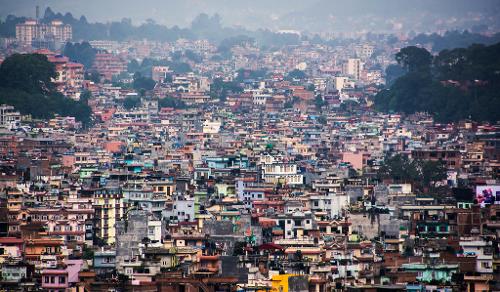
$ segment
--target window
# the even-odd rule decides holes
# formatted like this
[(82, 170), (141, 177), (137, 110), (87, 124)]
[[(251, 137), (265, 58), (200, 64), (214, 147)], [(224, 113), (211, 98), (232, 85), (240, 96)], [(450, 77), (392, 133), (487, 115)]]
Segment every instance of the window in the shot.
[(66, 280), (64, 276), (60, 276), (59, 279), (59, 283), (61, 284), (65, 284), (66, 282)]
[(481, 268), (486, 269), (491, 269), (492, 267), (490, 262), (482, 262), (481, 264)]
[(54, 284), (55, 282), (55, 276), (51, 276), (50, 279), (50, 283)]
[(44, 283), (49, 283), (50, 279), (50, 277), (49, 276), (45, 276), (44, 279)]

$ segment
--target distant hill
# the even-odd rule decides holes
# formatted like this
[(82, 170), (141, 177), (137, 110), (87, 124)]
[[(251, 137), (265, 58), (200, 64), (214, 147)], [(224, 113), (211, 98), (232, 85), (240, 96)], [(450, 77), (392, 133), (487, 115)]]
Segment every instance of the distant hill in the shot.
[(476, 33), (472, 33), (468, 31), (458, 32), (460, 31), (448, 31), (443, 35), (439, 35), (435, 33), (431, 34), (420, 34), (415, 37), (408, 42), (413, 45), (424, 45), (431, 44), (433, 52), (439, 52), (446, 49), (462, 48), (466, 48), (474, 44), (479, 44), (492, 45), (496, 43), (500, 42), (500, 33), (497, 33), (491, 36), (486, 36), (482, 34)]
[[(346, 32), (368, 31), (377, 32), (383, 31), (388, 32), (397, 30), (426, 32), (447, 29), (447, 30), (471, 27), (475, 25), (487, 23), (492, 26), (499, 26), (500, 21), (497, 16), (500, 12), (499, 2), (495, 0), (421, 0), (417, 1), (409, 0), (320, 0), (301, 10), (296, 10), (279, 20), (283, 23), (289, 21), (291, 27), (301, 27), (312, 31), (327, 30)], [(491, 23), (485, 19), (477, 20), (477, 15), (491, 16)]]
[[(433, 25), (439, 20), (440, 29), (457, 29), (470, 27), (478, 23), (488, 22), (488, 26), (499, 22), (497, 15), (500, 14), (500, 6), (497, 0), (349, 0), (315, 0), (311, 1), (297, 0), (185, 0), (181, 1), (163, 0), (87, 0), (83, 1), (71, 0), (0, 0), (0, 17), (4, 18), (9, 14), (23, 15), (33, 17), (35, 13), (35, 5), (40, 5), (42, 11), (49, 6), (58, 11), (68, 11), (75, 15), (86, 15), (91, 22), (119, 21), (123, 18), (131, 18), (134, 23), (139, 23), (151, 18), (162, 25), (188, 27), (193, 19), (201, 13), (214, 14), (218, 12), (222, 17), (225, 26), (242, 26), (249, 29), (263, 28), (276, 29), (291, 29), (315, 31), (384, 31), (392, 29), (400, 23), (405, 31), (414, 30), (420, 32), (431, 31)], [(489, 20), (476, 20), (478, 14), (491, 16)]]

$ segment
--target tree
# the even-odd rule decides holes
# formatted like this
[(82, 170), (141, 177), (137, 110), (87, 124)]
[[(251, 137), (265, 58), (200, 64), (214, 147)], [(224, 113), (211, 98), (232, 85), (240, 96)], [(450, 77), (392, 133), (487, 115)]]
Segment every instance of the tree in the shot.
[(404, 75), (406, 73), (405, 69), (401, 66), (400, 65), (390, 64), (386, 69), (386, 81), (387, 85), (392, 85), (396, 79), (397, 80), (400, 77)]
[(183, 109), (187, 108), (187, 106), (184, 101), (180, 100), (182, 99), (167, 96), (167, 97), (160, 99), (159, 100), (158, 105), (159, 103), (159, 107), (171, 108), (178, 109)]
[(85, 100), (78, 101), (68, 98), (57, 92), (52, 80), (56, 75), (54, 65), (47, 60), (46, 56), (35, 54), (25, 54), (23, 55), (15, 54), (5, 59), (0, 68), (0, 103), (8, 104), (13, 106), (23, 114), (29, 114), (36, 118), (51, 118), (55, 113), (64, 116), (72, 116), (84, 123), (90, 122), (91, 109), (87, 104)]
[(213, 80), (213, 81), (210, 88), (210, 96), (213, 98), (218, 98), (223, 102), (226, 98), (228, 94), (237, 94), (243, 92), (243, 88), (239, 85), (239, 83), (235, 81), (227, 82), (223, 81), (221, 78), (217, 78)]
[(326, 125), (327, 123), (327, 118), (324, 116), (319, 116), (317, 119), (318, 123), (320, 123), (322, 125)]
[(407, 182), (412, 182), (418, 179), (418, 172), (416, 163), (404, 156), (398, 154), (391, 157), (386, 157), (378, 172), (379, 178), (390, 178), (398, 182), (404, 183)]
[(146, 248), (148, 247), (151, 242), (151, 239), (148, 237), (144, 237), (141, 241), (141, 242), (145, 247)]
[(190, 60), (196, 63), (201, 63), (203, 60), (202, 56), (201, 56), (193, 51), (191, 50), (186, 50), (184, 53), (185, 57)]
[(80, 101), (85, 104), (88, 104), (88, 101), (91, 97), (92, 99), (92, 94), (89, 90), (85, 90), (81, 93), (80, 97)]
[(435, 187), (436, 182), (441, 181), (447, 178), (447, 171), (446, 167), (443, 162), (439, 161), (421, 160), (417, 162), (419, 171), (421, 175), (423, 186), (429, 186), (433, 188)]
[(138, 91), (142, 89), (147, 91), (150, 90), (154, 89), (156, 83), (153, 79), (146, 77), (142, 77), (141, 74), (137, 73), (134, 75), (133, 88)]
[(38, 54), (14, 54), (4, 60), (0, 67), (0, 84), (2, 87), (13, 88), (31, 93), (40, 93), (44, 94), (54, 90), (55, 86), (51, 80), (56, 77), (55, 65), (49, 62), (46, 56)]
[(94, 252), (91, 248), (87, 247), (85, 247), (84, 246), (83, 251), (82, 259), (89, 260), (93, 260), (94, 258)]
[(15, 37), (16, 35), (16, 25), (20, 23), (24, 23), (26, 19), (25, 17), (17, 17), (13, 15), (8, 15), (5, 19), (4, 21), (0, 20), (0, 36), (3, 37)]
[(128, 96), (123, 101), (123, 105), (125, 109), (129, 110), (138, 106), (139, 106), (141, 101), (140, 98), (136, 97)]
[(253, 79), (253, 80), (266, 78), (265, 77), (267, 73), (267, 69), (263, 68), (265, 69), (256, 70), (240, 69), (237, 72), (237, 76), (235, 79), (236, 82), (242, 82), (247, 79)]
[(438, 52), (444, 50), (448, 50), (456, 48), (466, 48), (474, 44), (480, 44), (491, 45), (500, 42), (500, 33), (491, 36), (487, 36), (483, 34), (477, 33), (471, 33), (467, 30), (463, 31), (456, 31), (447, 31), (444, 35), (440, 35), (435, 33), (431, 34), (420, 34), (413, 38), (409, 43), (416, 44), (432, 44), (433, 51)]
[(410, 46), (402, 49), (396, 55), (396, 61), (404, 68), (409, 72), (421, 72), (419, 73), (427, 72), (430, 68), (432, 61), (432, 55), (425, 49), (414, 46)]
[(98, 82), (99, 84), (101, 80), (101, 76), (100, 75), (97, 71), (93, 70), (89, 72), (86, 72), (85, 75), (85, 79), (88, 80), (89, 80), (97, 84)]
[(306, 78), (308, 76), (303, 71), (296, 69), (287, 74), (286, 79), (288, 80), (292, 80), (296, 79), (301, 80)]
[(134, 73), (139, 71), (141, 66), (137, 60), (135, 59), (133, 59), (128, 63), (127, 67), (127, 71), (130, 73)]
[(375, 108), (384, 111), (395, 111), (407, 113), (422, 112), (428, 112), (433, 113), (436, 120), (440, 122), (448, 122), (468, 118), (479, 121), (486, 121), (495, 122), (500, 120), (500, 112), (496, 109), (500, 107), (500, 74), (500, 43), (492, 46), (474, 45), (466, 49), (456, 49), (449, 51), (442, 51), (433, 59), (426, 50), (413, 47), (404, 48), (397, 56), (398, 61), (408, 72), (391, 83), (388, 88), (379, 92), (375, 98)]
[(322, 107), (326, 105), (327, 105), (327, 103), (319, 93), (315, 98), (314, 103), (316, 107), (317, 110), (321, 110)]
[(63, 54), (68, 57), (71, 61), (80, 63), (84, 65), (88, 69), (92, 67), (95, 57), (97, 50), (92, 47), (88, 42), (77, 43), (73, 44), (69, 42), (67, 42), (63, 50)]
[(379, 178), (389, 178), (393, 179), (397, 182), (406, 183), (411, 183), (420, 188), (423, 187), (428, 187), (435, 188), (435, 183), (443, 180), (447, 178), (447, 170), (445, 165), (441, 161), (421, 160), (414, 160), (398, 154), (391, 157), (386, 157), (378, 172)]

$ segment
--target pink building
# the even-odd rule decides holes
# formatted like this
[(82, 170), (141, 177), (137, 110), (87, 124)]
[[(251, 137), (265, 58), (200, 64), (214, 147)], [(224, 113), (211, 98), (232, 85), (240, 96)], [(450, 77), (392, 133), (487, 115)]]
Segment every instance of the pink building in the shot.
[(97, 71), (104, 79), (111, 80), (114, 75), (117, 75), (127, 70), (127, 62), (115, 55), (108, 53), (97, 53), (94, 60), (93, 69)]
[(46, 269), (42, 270), (42, 288), (49, 291), (66, 291), (66, 289), (72, 286), (79, 281), (78, 274), (81, 269), (83, 264), (83, 260), (66, 260), (65, 263), (66, 267), (62, 269)]
[(358, 170), (362, 170), (364, 166), (366, 166), (368, 160), (370, 156), (371, 155), (367, 153), (355, 152), (344, 152), (343, 154), (342, 161), (350, 163), (353, 167), (354, 168)]
[(64, 291), (69, 288), (68, 277), (68, 271), (64, 269), (53, 269), (49, 270), (42, 270), (42, 288), (51, 291)]

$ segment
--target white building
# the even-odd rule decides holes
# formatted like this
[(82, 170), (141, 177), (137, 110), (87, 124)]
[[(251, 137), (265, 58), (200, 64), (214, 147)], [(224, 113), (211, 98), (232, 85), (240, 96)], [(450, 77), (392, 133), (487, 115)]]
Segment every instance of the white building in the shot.
[(476, 271), (480, 273), (493, 273), (493, 248), (491, 242), (487, 242), (485, 239), (478, 237), (462, 237), (459, 244), (463, 251), (463, 256), (468, 257), (476, 257)]
[(350, 202), (349, 197), (346, 193), (325, 193), (327, 194), (310, 195), (310, 207), (313, 212), (328, 212), (328, 216), (331, 218), (342, 215), (342, 211), (348, 207)]
[(153, 66), (152, 69), (152, 79), (156, 82), (158, 82), (163, 83), (168, 73), (170, 73), (173, 71), (170, 71), (168, 66)]
[(213, 121), (205, 120), (203, 124), (203, 133), (206, 134), (218, 134), (222, 125), (221, 121)]
[(7, 105), (3, 104), (4, 105), (0, 105), (0, 127), (3, 128), (9, 128), (9, 129), (13, 128), (18, 127), (21, 119), (21, 116), (19, 112), (14, 110), (16, 109), (12, 106)]
[(360, 80), (364, 65), (361, 59), (355, 58), (349, 58), (345, 64), (344, 62), (343, 69), (343, 73), (349, 76), (350, 76), (356, 80)]
[(183, 196), (179, 195), (180, 196), (174, 196), (174, 201), (171, 209), (167, 209), (163, 210), (162, 214), (163, 218), (168, 220), (180, 222), (192, 221), (195, 220), (195, 202), (194, 198), (187, 198)]
[(55, 20), (48, 24), (44, 23), (41, 23), (36, 20), (27, 20), (23, 23), (16, 24), (16, 37), (17, 41), (24, 45), (31, 46), (34, 41), (41, 40), (53, 40), (57, 45), (61, 45), (68, 41), (72, 40), (72, 29), (71, 25), (65, 24), (61, 21)]
[(303, 175), (298, 173), (298, 169), (296, 164), (292, 163), (274, 163), (262, 165), (262, 177), (266, 183), (271, 183), (275, 184), (282, 183), (289, 185), (299, 185), (303, 184)]

